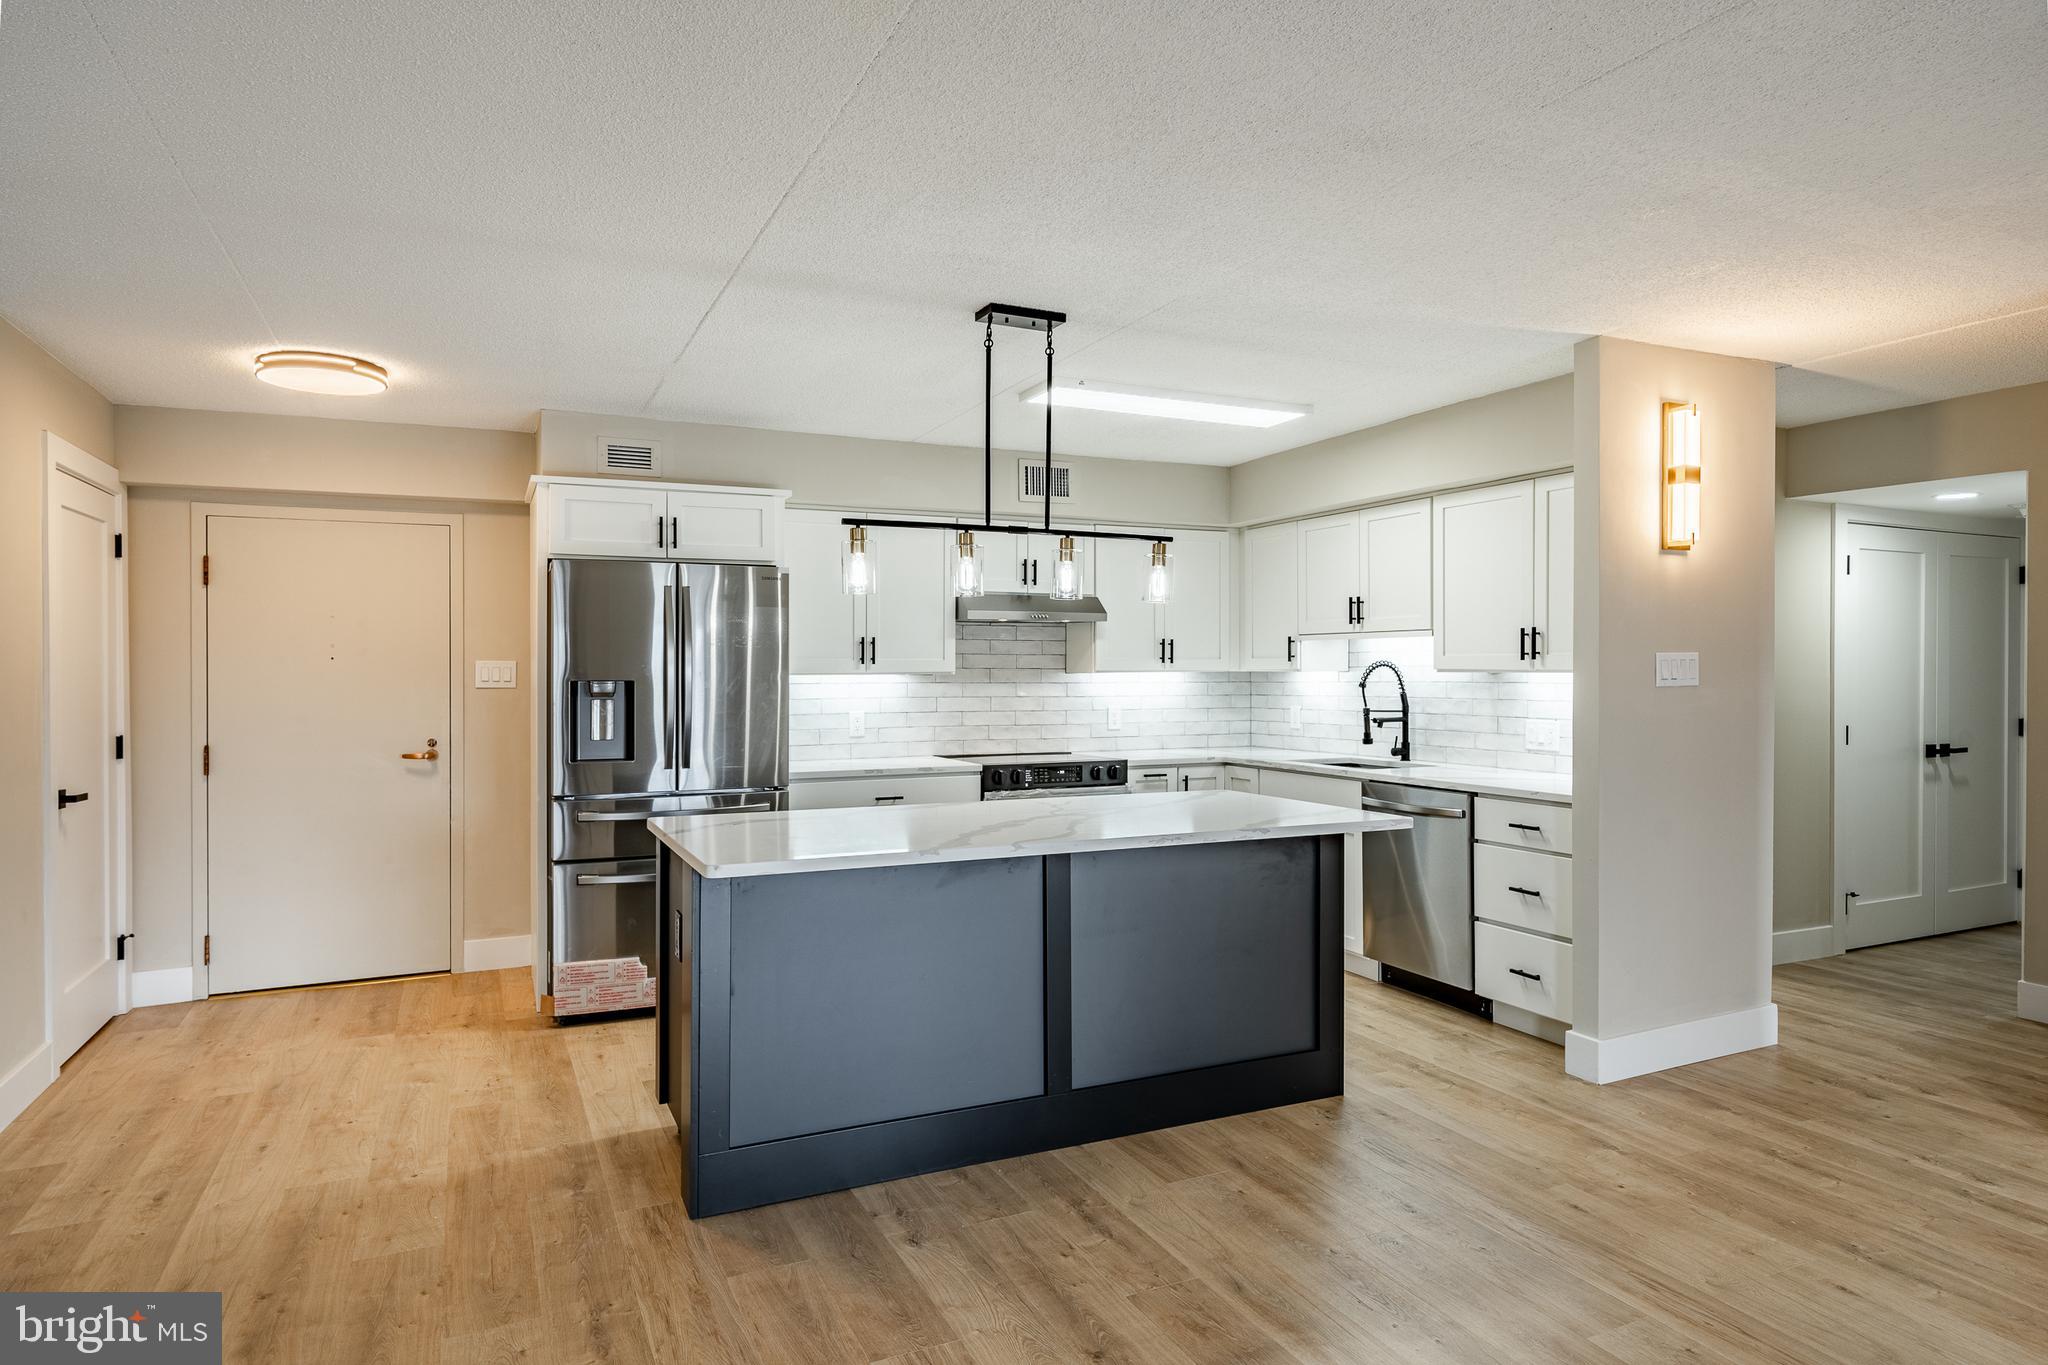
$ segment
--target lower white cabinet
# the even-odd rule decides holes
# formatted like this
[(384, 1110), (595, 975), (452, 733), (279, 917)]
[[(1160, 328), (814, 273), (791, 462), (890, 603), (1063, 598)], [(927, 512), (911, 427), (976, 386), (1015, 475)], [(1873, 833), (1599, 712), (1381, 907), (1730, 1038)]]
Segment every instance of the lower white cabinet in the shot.
[[(1257, 773), (1258, 794), (1359, 810), (1363, 795), (1362, 781), (1261, 768)], [(1342, 835), (1344, 849), (1343, 938), (1346, 951), (1355, 955), (1363, 952), (1363, 892), (1360, 836), (1356, 834)]]
[(980, 800), (980, 779), (977, 773), (954, 774), (922, 774), (885, 778), (821, 778), (791, 781), (789, 792), (789, 808), (794, 810), (944, 803), (975, 802)]
[(1258, 769), (1231, 765), (1224, 768), (1224, 786), (1229, 790), (1255, 794), (1258, 790)]
[(1475, 986), (1477, 994), (1558, 1022), (1570, 1024), (1572, 1004), (1572, 944), (1568, 941), (1512, 929), (1481, 921), (1474, 924)]
[(1133, 792), (1166, 792), (1179, 790), (1180, 769), (1170, 765), (1149, 765), (1131, 764), (1128, 776), (1128, 784)]
[(1179, 767), (1176, 789), (1182, 791), (1206, 791), (1228, 789), (1227, 769), (1222, 765), (1195, 765)]
[(1476, 992), (1495, 1001), (1495, 1020), (1559, 1041), (1554, 1024), (1535, 1028), (1501, 1011), (1501, 1005), (1568, 1026), (1572, 1015), (1572, 808), (1564, 805), (1479, 796), (1474, 805), (1473, 898)]

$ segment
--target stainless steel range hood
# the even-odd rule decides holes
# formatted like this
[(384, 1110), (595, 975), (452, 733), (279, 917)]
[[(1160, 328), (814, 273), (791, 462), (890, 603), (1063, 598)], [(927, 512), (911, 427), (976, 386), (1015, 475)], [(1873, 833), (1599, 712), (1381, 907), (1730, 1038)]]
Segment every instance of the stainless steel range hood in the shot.
[(956, 620), (963, 623), (992, 624), (1050, 624), (1099, 623), (1107, 620), (1107, 612), (1099, 598), (1092, 595), (1073, 600), (1059, 600), (1043, 594), (987, 593), (979, 596), (956, 598)]

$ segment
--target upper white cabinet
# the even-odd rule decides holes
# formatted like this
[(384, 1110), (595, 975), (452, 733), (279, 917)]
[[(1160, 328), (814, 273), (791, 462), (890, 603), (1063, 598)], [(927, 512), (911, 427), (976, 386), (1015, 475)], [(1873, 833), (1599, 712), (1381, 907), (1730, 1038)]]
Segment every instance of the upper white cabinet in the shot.
[(1474, 671), (1568, 670), (1570, 662), (1571, 477), (1557, 476), (1443, 494), (1434, 499), (1435, 662), (1439, 669)]
[(1300, 521), (1297, 525), (1301, 635), (1356, 635), (1361, 633), (1427, 630), (1431, 628), (1431, 517), (1429, 500), (1425, 499)]
[(1254, 671), (1288, 670), (1295, 667), (1299, 654), (1299, 534), (1295, 523), (1283, 523), (1249, 529), (1243, 536), (1243, 625), (1246, 669)]
[(715, 562), (780, 562), (785, 491), (660, 484), (632, 480), (535, 478), (531, 494), (542, 529), (541, 543), (547, 555), (657, 559), (665, 558)]
[[(1053, 590), (1059, 538), (1040, 532), (1022, 534), (977, 532), (987, 591), (1001, 593), (1048, 594)], [(1089, 542), (1076, 540), (1076, 558), (1087, 583)]]
[(1174, 530), (1169, 548), (1172, 584), (1170, 601), (1158, 607), (1141, 602), (1150, 568), (1150, 544), (1144, 540), (1095, 540), (1094, 588), (1109, 616), (1104, 623), (1068, 627), (1067, 667), (1070, 672), (1154, 671), (1226, 671), (1232, 667), (1232, 539), (1229, 531)]
[(950, 532), (878, 527), (869, 533), (876, 580), (873, 592), (855, 597), (842, 590), (842, 550), (848, 533), (839, 511), (799, 509), (785, 513), (789, 586), (790, 671), (794, 674), (844, 674), (868, 672), (934, 673), (952, 671), (955, 665), (953, 598), (947, 573)]

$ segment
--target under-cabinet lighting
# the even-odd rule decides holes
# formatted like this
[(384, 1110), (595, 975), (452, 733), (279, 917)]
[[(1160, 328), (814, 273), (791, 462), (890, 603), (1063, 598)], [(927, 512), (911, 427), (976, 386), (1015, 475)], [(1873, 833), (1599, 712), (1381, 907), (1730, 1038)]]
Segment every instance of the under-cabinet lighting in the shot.
[[(1096, 410), (1267, 429), (1309, 414), (1312, 407), (1246, 399), (1211, 396), (1096, 381), (1058, 381), (1049, 388), (1052, 406)], [(1045, 404), (1049, 386), (1041, 382), (1025, 390), (1019, 397), (1026, 403)]]
[(1696, 403), (1665, 402), (1662, 407), (1663, 423), (1662, 446), (1662, 548), (1669, 551), (1688, 551), (1696, 546), (1699, 537), (1701, 458), (1700, 419)]
[(1980, 495), (1976, 492), (1947, 492), (1934, 495), (1934, 501), (1956, 501), (1977, 499)]

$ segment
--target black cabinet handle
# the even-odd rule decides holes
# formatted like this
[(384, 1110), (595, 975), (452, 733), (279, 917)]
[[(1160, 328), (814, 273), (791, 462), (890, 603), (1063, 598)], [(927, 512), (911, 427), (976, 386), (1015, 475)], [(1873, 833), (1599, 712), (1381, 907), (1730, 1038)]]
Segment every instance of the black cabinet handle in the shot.
[(1529, 656), (1528, 649), (1528, 641), (1529, 631), (1527, 627), (1522, 627), (1518, 633), (1518, 660), (1527, 660)]
[(1541, 635), (1540, 629), (1532, 626), (1530, 630), (1530, 656), (1531, 660), (1537, 659), (1542, 654)]
[(1173, 663), (1177, 661), (1177, 638), (1170, 637), (1167, 642), (1168, 650), (1168, 660), (1169, 664)]
[(869, 656), (868, 661), (871, 666), (879, 662), (878, 637), (869, 636)]
[(1540, 984), (1542, 978), (1541, 974), (1531, 972), (1518, 968), (1509, 968), (1509, 973)]
[(89, 798), (89, 793), (84, 792), (72, 793), (60, 788), (57, 794), (57, 807), (60, 811), (71, 805), (86, 802)]
[(1524, 896), (1540, 898), (1541, 894), (1539, 891), (1512, 885), (1506, 888), (1512, 893)]
[(865, 637), (858, 637), (857, 642), (857, 662), (861, 664), (866, 664), (866, 641)]
[(1509, 822), (1508, 827), (1516, 830), (1541, 834), (1543, 831), (1541, 826), (1516, 822)]
[(657, 549), (667, 549), (666, 536), (666, 518), (658, 515), (656, 519), (657, 541)]
[(1290, 663), (1294, 662), (1296, 658), (1296, 650), (1297, 644), (1295, 636), (1291, 635), (1287, 639), (1287, 651), (1286, 660)]
[(671, 516), (669, 520), (670, 528), (670, 548), (680, 551), (679, 522), (679, 517)]

